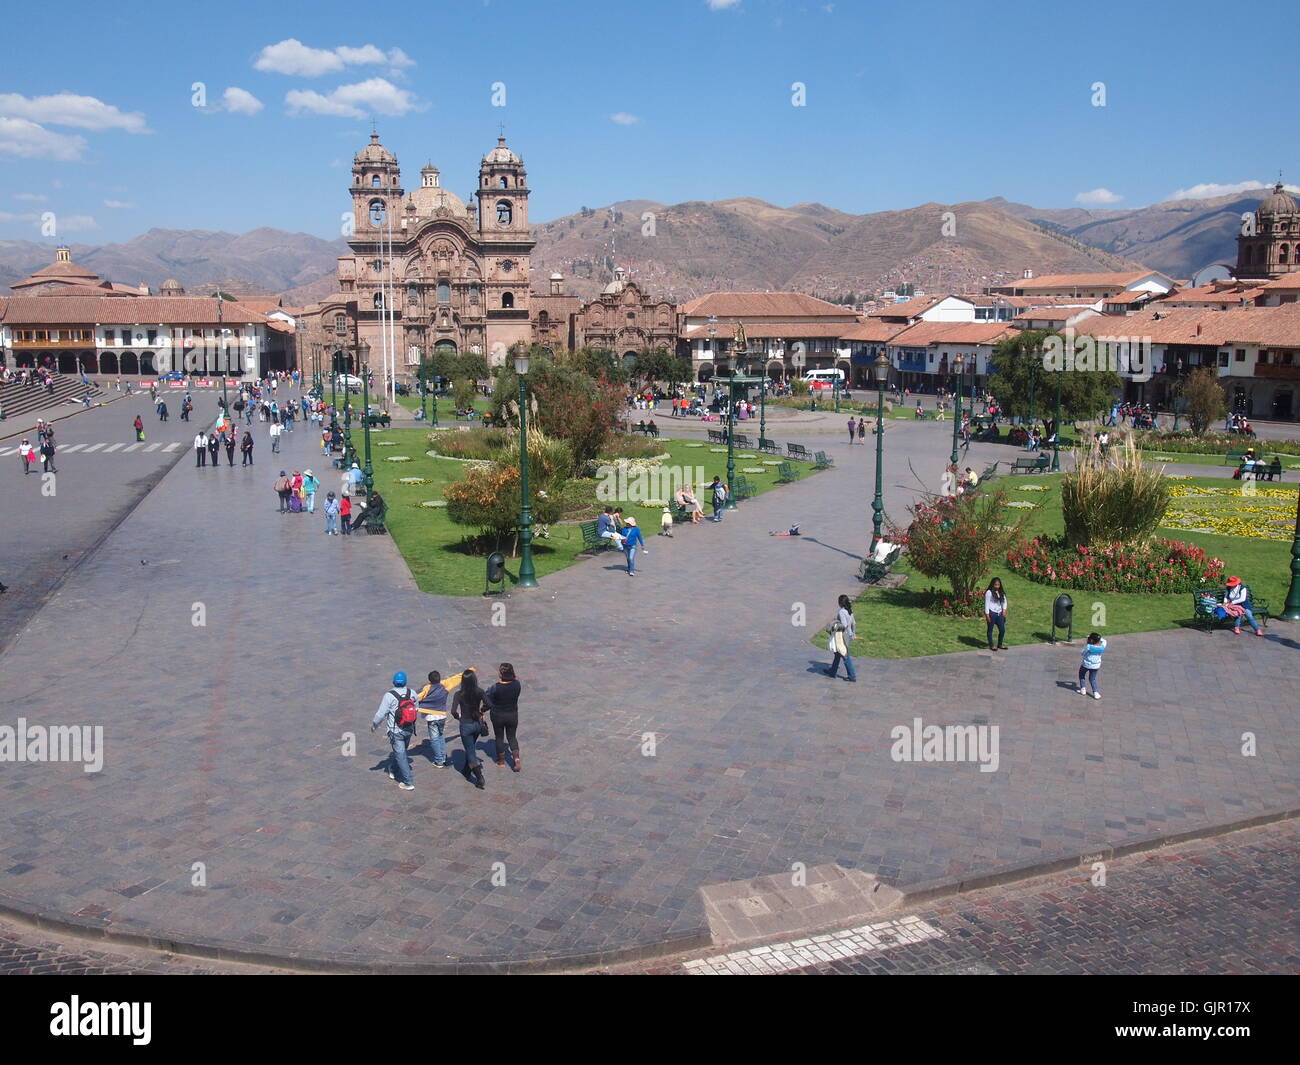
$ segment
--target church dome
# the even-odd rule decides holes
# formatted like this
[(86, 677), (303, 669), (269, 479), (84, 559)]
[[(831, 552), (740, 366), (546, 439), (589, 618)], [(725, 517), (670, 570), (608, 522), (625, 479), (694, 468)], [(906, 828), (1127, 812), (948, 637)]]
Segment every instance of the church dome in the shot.
[(1262, 201), (1256, 210), (1257, 216), (1279, 216), (1300, 214), (1300, 207), (1292, 196), (1285, 191), (1283, 184), (1280, 180), (1275, 185), (1271, 194)]
[(456, 215), (463, 216), (466, 211), (466, 204), (457, 195), (442, 187), (422, 186), (411, 191), (408, 196), (408, 203), (413, 201), (420, 216), (432, 215), (441, 208), (447, 208)]
[(614, 270), (614, 280), (604, 287), (603, 292), (605, 294), (615, 295), (622, 292), (626, 287), (628, 282), (625, 270), (621, 267)]
[(370, 135), (370, 141), (368, 145), (355, 155), (355, 163), (376, 162), (397, 164), (397, 158), (379, 142), (379, 134), (373, 131)]
[(484, 162), (491, 164), (505, 163), (510, 164), (522, 164), (522, 160), (519, 156), (506, 146), (504, 135), (498, 137), (497, 147), (491, 150), (484, 158)]

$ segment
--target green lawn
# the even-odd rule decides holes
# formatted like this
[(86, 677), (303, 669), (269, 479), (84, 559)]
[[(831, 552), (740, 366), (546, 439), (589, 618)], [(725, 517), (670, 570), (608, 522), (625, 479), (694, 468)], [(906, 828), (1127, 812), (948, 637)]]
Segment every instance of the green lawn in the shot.
[[(881, 658), (898, 658), (942, 654), (986, 646), (984, 621), (945, 618), (923, 611), (930, 586), (947, 593), (948, 584), (911, 571), (904, 558), (897, 571), (908, 574), (907, 584), (897, 589), (870, 589), (859, 596), (855, 607), (858, 635), (852, 646), (853, 654)], [(1095, 630), (1107, 635), (1172, 628), (1187, 624), (1191, 611), (1191, 594), (1135, 595), (1066, 590), (1074, 602), (1075, 638)], [(1227, 563), (1227, 573), (1238, 575), (1277, 612), (1281, 610), (1289, 581), (1290, 541), (1261, 539), (1162, 528), (1161, 535), (1194, 543)], [(1052, 601), (1063, 590), (1029, 581), (998, 567), (988, 575), (1002, 577), (1009, 604), (1006, 642), (1013, 645), (1040, 642), (1049, 638)], [(1030, 477), (1003, 477), (992, 482), (1010, 497), (1042, 504), (1032, 512), (1026, 534), (1061, 534), (1063, 526), (1059, 507), (1059, 474)], [(1212, 478), (1196, 478), (1179, 484), (1223, 489), (1222, 482)], [(1289, 486), (1289, 513), (1295, 514), (1295, 486)], [(1256, 507), (1261, 500), (1241, 496), (1241, 507)], [(1049, 486), (1046, 492), (1021, 491), (1031, 484)], [(818, 648), (826, 649), (825, 631), (813, 639)], [(1224, 514), (1234, 508), (1233, 499), (1223, 498)]]
[[(451, 424), (455, 419), (455, 405), (452, 396), (444, 396), (437, 399), (437, 412), (440, 423)], [(396, 396), (396, 402), (406, 409), (413, 412), (421, 409), (421, 398), (415, 394), (404, 396)], [(480, 395), (476, 397), (473, 404), (475, 409), (481, 413), (487, 413), (491, 408), (491, 399)], [(434, 397), (430, 397), (429, 402), (431, 409), (434, 402)]]
[[(483, 591), (485, 556), (468, 553), (462, 545), (468, 530), (449, 521), (445, 509), (420, 507), (421, 502), (441, 500), (443, 487), (462, 476), (466, 465), (458, 460), (428, 457), (428, 429), (402, 429), (372, 431), (372, 461), (375, 484), (388, 504), (388, 526), (418, 586), (425, 592), (452, 595), (477, 595)], [(695, 440), (662, 439), (661, 452), (670, 455), (663, 465), (690, 471), (689, 480), (700, 476), (706, 484), (715, 474), (726, 479), (726, 456)], [(534, 563), (539, 579), (574, 563), (583, 541), (577, 523), (552, 525), (547, 536), (534, 541)], [(643, 506), (646, 495), (661, 486), (632, 476), (614, 480), (611, 502), (637, 517), (648, 540), (658, 531), (660, 507)], [(776, 488), (776, 466), (763, 466), (764, 454), (745, 460), (738, 456), (757, 454), (737, 450), (736, 475), (742, 475), (742, 467), (761, 468), (761, 474), (744, 473), (759, 494)], [(581, 516), (589, 519), (597, 514), (596, 480), (572, 482), (573, 498), (588, 505)], [(507, 559), (507, 587), (513, 586), (518, 573), (518, 558)], [(802, 479), (814, 472), (808, 463), (792, 464)], [(424, 478), (426, 484), (408, 485), (399, 482), (405, 478)], [(407, 456), (411, 461), (389, 462), (390, 456)]]

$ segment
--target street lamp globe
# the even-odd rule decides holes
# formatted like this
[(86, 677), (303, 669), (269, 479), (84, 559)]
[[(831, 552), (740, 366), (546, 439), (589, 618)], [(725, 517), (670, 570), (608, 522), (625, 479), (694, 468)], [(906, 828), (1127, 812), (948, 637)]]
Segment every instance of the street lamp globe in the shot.
[(515, 355), (514, 361), (515, 371), (519, 376), (526, 376), (529, 370), (530, 360), (528, 354)]
[(877, 355), (872, 365), (872, 369), (873, 375), (879, 387), (883, 387), (887, 382), (891, 366), (888, 357), (882, 352)]

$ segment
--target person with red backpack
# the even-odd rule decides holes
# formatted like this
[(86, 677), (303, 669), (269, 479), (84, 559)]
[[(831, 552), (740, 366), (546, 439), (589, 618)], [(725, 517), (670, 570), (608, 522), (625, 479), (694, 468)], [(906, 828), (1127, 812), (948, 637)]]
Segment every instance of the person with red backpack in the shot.
[(413, 737), (418, 716), (416, 693), (408, 687), (406, 674), (399, 670), (393, 676), (393, 687), (386, 692), (372, 720), (371, 733), (385, 722), (392, 749), (386, 772), (388, 777), (397, 781), (402, 790), (413, 790), (411, 769), (407, 748)]

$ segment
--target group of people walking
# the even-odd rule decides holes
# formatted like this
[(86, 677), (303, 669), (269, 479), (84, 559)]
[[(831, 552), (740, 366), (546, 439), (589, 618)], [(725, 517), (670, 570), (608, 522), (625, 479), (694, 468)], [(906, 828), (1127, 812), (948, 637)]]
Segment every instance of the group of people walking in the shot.
[[(208, 433), (201, 431), (195, 436), (193, 444), (196, 456), (196, 468), (207, 466), (210, 455), (210, 465), (215, 468), (219, 465), (220, 450), (224, 447), (229, 466), (234, 467), (233, 459), (236, 446), (236, 432), (226, 424), (226, 428)], [(252, 466), (254, 445), (251, 433), (245, 431), (238, 445), (242, 458), (241, 466)]]
[(510, 662), (502, 662), (498, 668), (498, 680), (485, 689), (480, 686), (476, 672), (471, 668), (445, 680), (438, 671), (428, 672), (426, 684), (418, 691), (408, 686), (406, 672), (398, 670), (393, 676), (392, 687), (385, 692), (371, 722), (371, 732), (384, 725), (392, 749), (386, 763), (386, 775), (406, 791), (414, 789), (410, 757), (412, 741), (422, 717), (427, 728), (427, 739), (423, 746), (435, 768), (450, 766), (445, 731), (448, 715), (458, 723), (464, 758), (460, 771), (480, 791), (486, 787), (481, 761), (478, 756), (479, 741), (489, 735), (489, 720), (494, 737), (495, 764), (501, 768), (508, 764), (516, 774), (522, 770), (517, 731), (521, 685)]
[(55, 434), (53, 426), (42, 419), (38, 419), (36, 431), (37, 437), (37, 446), (33, 446), (27, 437), (22, 438), (18, 453), (25, 476), (34, 470), (38, 453), (42, 463), (42, 472), (57, 473), (57, 468), (53, 465), (56, 451)]

